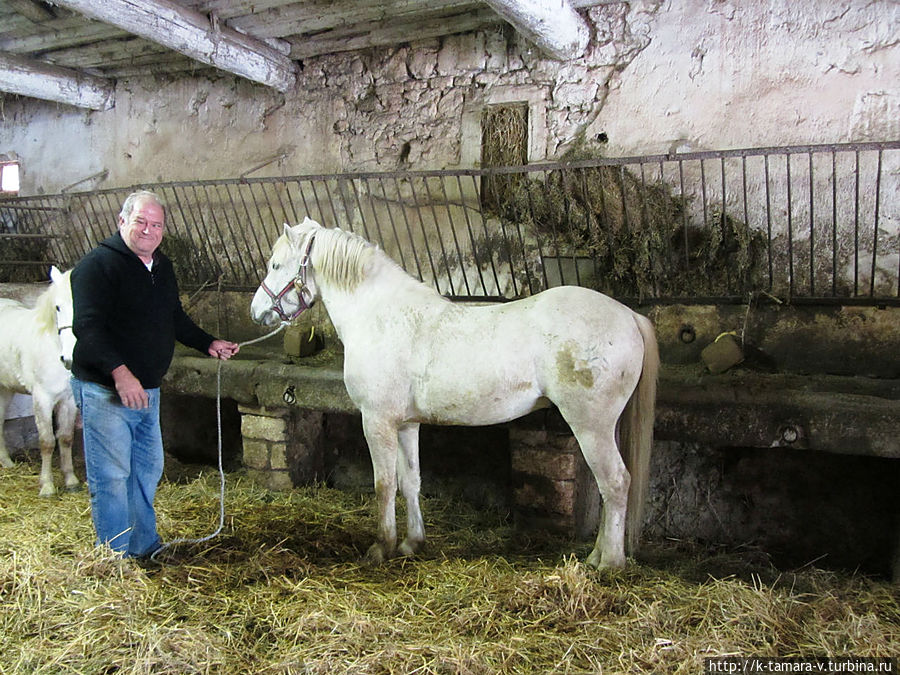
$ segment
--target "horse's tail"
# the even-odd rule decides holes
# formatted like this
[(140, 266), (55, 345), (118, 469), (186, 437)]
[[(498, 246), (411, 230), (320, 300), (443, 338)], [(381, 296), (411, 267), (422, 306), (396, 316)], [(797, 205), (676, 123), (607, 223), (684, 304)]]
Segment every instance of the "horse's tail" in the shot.
[(628, 499), (626, 523), (626, 553), (633, 556), (637, 551), (640, 540), (643, 515), (649, 477), (650, 462), (653, 440), (657, 381), (659, 366), (659, 352), (654, 328), (650, 320), (642, 315), (635, 313), (635, 320), (642, 336), (644, 349), (641, 374), (637, 385), (620, 418), (619, 433), (620, 450), (631, 477)]

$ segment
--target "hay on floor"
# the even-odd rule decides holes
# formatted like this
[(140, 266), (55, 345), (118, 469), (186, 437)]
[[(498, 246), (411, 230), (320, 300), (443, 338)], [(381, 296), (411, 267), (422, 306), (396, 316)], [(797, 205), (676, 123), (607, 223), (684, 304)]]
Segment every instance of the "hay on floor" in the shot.
[[(582, 564), (587, 544), (517, 532), (504, 513), (481, 511), (434, 499), (424, 499), (430, 545), (421, 557), (370, 567), (359, 561), (376, 531), (371, 497), (318, 486), (274, 494), (257, 488), (239, 474), (229, 475), (226, 532), (203, 546), (181, 547), (165, 555), (171, 564), (149, 569), (94, 549), (87, 493), (81, 492), (44, 500), (37, 497), (37, 463), (26, 461), (0, 473), (0, 673), (491, 673), (700, 673), (706, 657), (721, 655), (821, 656), (892, 656), (900, 642), (899, 590), (888, 582), (809, 569), (780, 574), (762, 560), (671, 545), (648, 548), (644, 559), (619, 572), (597, 572)], [(161, 533), (167, 538), (204, 536), (215, 529), (218, 516), (218, 477), (213, 470), (186, 484), (163, 483), (158, 498)]]

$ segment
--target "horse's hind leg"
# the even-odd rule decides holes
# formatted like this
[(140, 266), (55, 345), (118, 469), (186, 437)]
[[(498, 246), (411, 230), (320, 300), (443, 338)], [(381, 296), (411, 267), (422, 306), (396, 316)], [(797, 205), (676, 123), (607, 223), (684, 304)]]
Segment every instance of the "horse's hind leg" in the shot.
[(0, 466), (7, 468), (12, 468), (14, 464), (8, 453), (3, 434), (2, 424), (5, 419), (5, 415), (7, 407), (12, 397), (12, 392), (4, 389), (0, 389)]
[(366, 558), (379, 564), (393, 555), (396, 549), (396, 516), (395, 511), (397, 487), (397, 461), (399, 445), (397, 425), (363, 412), (363, 428), (373, 466), (374, 484), (379, 516), (378, 539), (368, 550)]
[(405, 556), (414, 555), (421, 547), (425, 539), (424, 523), (421, 512), (419, 501), (419, 495), (421, 484), (419, 458), (419, 424), (411, 424), (400, 428), (399, 433), (399, 441), (402, 452), (398, 455), (397, 470), (401, 491), (405, 499), (407, 511), (407, 534), (399, 549), (400, 553)]
[(594, 417), (573, 415), (572, 411), (561, 409), (579, 444), (584, 457), (596, 480), (602, 499), (602, 520), (593, 549), (586, 562), (595, 568), (622, 567), (625, 563), (625, 526), (630, 476), (621, 457), (615, 437), (615, 420), (610, 420), (608, 413)]
[(76, 490), (80, 487), (80, 483), (74, 472), (72, 456), (72, 449), (76, 416), (77, 412), (74, 400), (71, 395), (63, 397), (57, 404), (56, 411), (57, 440), (59, 445), (60, 459), (60, 468), (63, 474), (66, 489), (71, 491)]

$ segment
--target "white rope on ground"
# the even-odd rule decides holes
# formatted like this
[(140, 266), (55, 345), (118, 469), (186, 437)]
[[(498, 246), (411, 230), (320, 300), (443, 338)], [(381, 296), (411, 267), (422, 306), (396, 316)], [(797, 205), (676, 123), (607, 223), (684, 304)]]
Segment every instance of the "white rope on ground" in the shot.
[[(219, 360), (217, 365), (216, 384), (217, 451), (218, 455), (218, 468), (220, 479), (219, 514), (219, 524), (216, 530), (207, 536), (195, 539), (187, 538), (179, 538), (163, 544), (150, 555), (150, 560), (156, 562), (157, 555), (168, 549), (181, 544), (198, 544), (211, 540), (220, 534), (224, 526), (225, 514), (225, 488), (226, 480), (223, 466), (222, 449), (221, 388), (221, 373), (223, 361)], [(265, 335), (245, 342), (239, 343), (239, 347), (243, 347), (260, 342), (274, 336), (290, 324), (284, 320), (279, 327)]]

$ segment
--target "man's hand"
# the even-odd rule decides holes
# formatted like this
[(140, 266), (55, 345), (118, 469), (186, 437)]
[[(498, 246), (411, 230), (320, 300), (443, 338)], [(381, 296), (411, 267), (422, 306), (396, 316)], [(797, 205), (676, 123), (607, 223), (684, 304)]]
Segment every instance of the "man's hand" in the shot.
[(123, 405), (131, 409), (143, 409), (149, 407), (149, 396), (139, 381), (124, 364), (114, 369), (111, 373), (114, 379), (116, 390)]
[(210, 344), (208, 351), (210, 356), (223, 360), (226, 360), (238, 353), (240, 346), (236, 343), (230, 342), (225, 340), (217, 339)]

